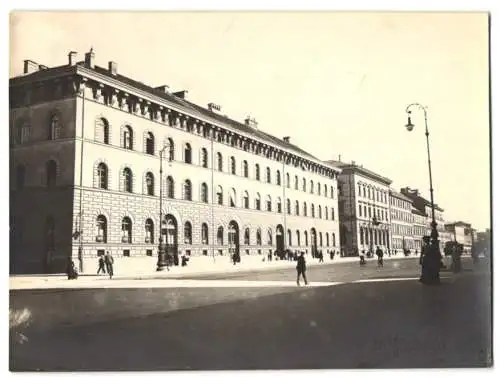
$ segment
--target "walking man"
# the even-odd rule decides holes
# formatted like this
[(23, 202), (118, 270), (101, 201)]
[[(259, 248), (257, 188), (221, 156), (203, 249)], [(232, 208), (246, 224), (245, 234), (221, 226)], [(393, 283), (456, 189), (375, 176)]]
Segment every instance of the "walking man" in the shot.
[(297, 285), (300, 286), (300, 276), (302, 275), (305, 285), (309, 285), (308, 284), (306, 276), (306, 264), (304, 254), (304, 252), (301, 252), (299, 257), (297, 259), (297, 267), (296, 265), (297, 273)]
[(106, 272), (105, 268), (105, 264), (104, 257), (101, 255), (99, 258), (98, 263), (99, 269), (98, 267), (97, 274), (98, 276), (101, 271), (105, 274)]
[(105, 258), (105, 262), (106, 268), (109, 274), (111, 280), (111, 277), (112, 279), (114, 273), (113, 268), (114, 260), (113, 258), (108, 251), (106, 254)]

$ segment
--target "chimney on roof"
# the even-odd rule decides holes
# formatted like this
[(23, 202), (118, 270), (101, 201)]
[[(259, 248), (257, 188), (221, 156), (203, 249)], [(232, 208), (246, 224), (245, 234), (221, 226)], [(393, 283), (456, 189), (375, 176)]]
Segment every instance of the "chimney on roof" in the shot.
[(95, 54), (92, 47), (91, 47), (90, 51), (85, 54), (85, 67), (92, 69), (94, 68), (95, 60)]
[(164, 85), (160, 86), (155, 88), (155, 89), (162, 92), (163, 93), (170, 93), (170, 87), (167, 85)]
[(215, 112), (220, 112), (221, 110), (221, 106), (214, 103), (209, 103), (207, 106), (210, 111)]
[(177, 97), (184, 99), (188, 99), (187, 98), (188, 91), (186, 90), (181, 90), (183, 91), (174, 92), (173, 94)]
[(290, 143), (290, 136), (287, 136), (283, 137), (283, 139), (286, 143)]
[(248, 116), (247, 117), (245, 120), (245, 125), (255, 128), (257, 128), (258, 122), (254, 119), (256, 118), (250, 118), (252, 117)]
[(339, 154), (338, 157), (338, 161), (341, 162), (341, 154)]
[(24, 71), (23, 69), (24, 74), (30, 74), (34, 72), (37, 72), (40, 68), (39, 69), (39, 64), (31, 60), (24, 60)]
[(73, 51), (70, 51), (68, 54), (68, 65), (71, 66), (75, 65), (76, 64), (76, 60), (77, 52)]
[(109, 61), (108, 64), (108, 70), (112, 75), (116, 75), (117, 73), (117, 63), (113, 61)]
[(356, 163), (353, 159), (351, 162), (351, 165), (356, 166)]

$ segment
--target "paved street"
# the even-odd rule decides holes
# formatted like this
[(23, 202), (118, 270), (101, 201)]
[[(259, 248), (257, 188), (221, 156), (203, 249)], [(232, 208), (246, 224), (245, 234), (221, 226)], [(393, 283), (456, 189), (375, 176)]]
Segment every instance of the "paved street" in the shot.
[[(413, 280), (419, 273), (416, 260), (394, 261), (387, 260), (384, 268), (377, 268), (374, 260), (362, 268), (356, 263), (309, 268), (309, 279), (317, 284), (307, 287), (294, 287), (295, 272), (292, 268), (275, 272), (225, 274), (226, 286), (212, 287), (213, 276), (201, 276), (197, 281), (181, 279), (175, 281), (186, 285), (167, 287), (171, 280), (158, 280), (166, 285), (162, 288), (145, 288), (147, 281), (136, 281), (142, 288), (134, 288), (134, 282), (116, 280), (114, 289), (93, 289), (32, 291), (28, 290), (11, 291), (11, 309), (34, 308), (44, 302), (47, 313), (73, 310), (74, 314), (84, 312), (75, 320), (67, 319), (65, 326), (56, 323), (51, 327), (44, 327), (36, 320), (23, 332), (28, 340), (11, 348), (11, 370), (133, 370), (341, 368), (396, 368), (482, 366), (491, 365), (491, 298), (489, 267), (483, 263), (481, 267), (472, 266), (469, 260), (464, 260), (465, 272), (459, 275), (443, 272), (443, 284), (438, 287), (426, 287)], [(230, 286), (252, 278), (256, 285), (236, 288)]]

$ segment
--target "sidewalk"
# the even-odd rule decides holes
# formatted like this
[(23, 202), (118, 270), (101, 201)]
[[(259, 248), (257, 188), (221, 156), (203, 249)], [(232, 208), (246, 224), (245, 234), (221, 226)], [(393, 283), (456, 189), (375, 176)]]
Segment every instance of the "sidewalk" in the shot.
[[(197, 276), (209, 275), (217, 275), (247, 272), (258, 272), (272, 270), (294, 269), (297, 262), (284, 260), (262, 261), (262, 257), (256, 258), (245, 258), (242, 262), (235, 265), (229, 262), (227, 257), (212, 258), (192, 258), (186, 267), (176, 266), (171, 267), (169, 271), (155, 271), (156, 267), (155, 261), (151, 259), (151, 268), (147, 270), (139, 268), (134, 269), (132, 265), (127, 266), (122, 264), (123, 259), (116, 259), (115, 264), (115, 272), (113, 280), (141, 280), (164, 279), (189, 278), (196, 279)], [(29, 286), (34, 289), (41, 288), (49, 283), (56, 281), (63, 280), (67, 281), (66, 274), (55, 274), (53, 275), (14, 275), (9, 277), (9, 288), (12, 289)], [(307, 266), (328, 265), (343, 263), (356, 262), (360, 259), (357, 257), (343, 257), (345, 258), (326, 259), (321, 264), (318, 259), (306, 258)], [(80, 274), (78, 281), (86, 281), (103, 280), (107, 275), (97, 275), (93, 272)], [(410, 259), (415, 259), (415, 256), (409, 256), (397, 255), (399, 256), (386, 257), (385, 260)], [(133, 259), (129, 259), (126, 261), (133, 261)], [(77, 284), (68, 284), (72, 286)], [(214, 280), (218, 277), (214, 276)]]

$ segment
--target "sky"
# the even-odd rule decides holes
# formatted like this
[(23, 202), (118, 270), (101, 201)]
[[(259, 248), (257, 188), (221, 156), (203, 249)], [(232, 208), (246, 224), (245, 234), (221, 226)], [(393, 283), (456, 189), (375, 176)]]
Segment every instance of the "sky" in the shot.
[(264, 12), (119, 13), (105, 12), (95, 13), (11, 12), (9, 77), (22, 74), (24, 58), (49, 66), (66, 65), (68, 51), (77, 51), (79, 61), (92, 46), (96, 55), (96, 64), (106, 67), (109, 60), (117, 62), (120, 73), (152, 86), (169, 85), (172, 90), (188, 90), (188, 100), (203, 105), (214, 101), (228, 117), (243, 121), (248, 114), (257, 119), (259, 128), (278, 137), (290, 136), (292, 142), (322, 160), (335, 159), (359, 164), (393, 180), (392, 189), (411, 186), (430, 199), (424, 115), (416, 109), (411, 116), (416, 128), (410, 133), (403, 127), (407, 122), (406, 105), (417, 102), (427, 107), (435, 201), (443, 209), (446, 221), (467, 221), (479, 231), (490, 227), (489, 73), (488, 60), (488, 15), (484, 13), (430, 13)]

